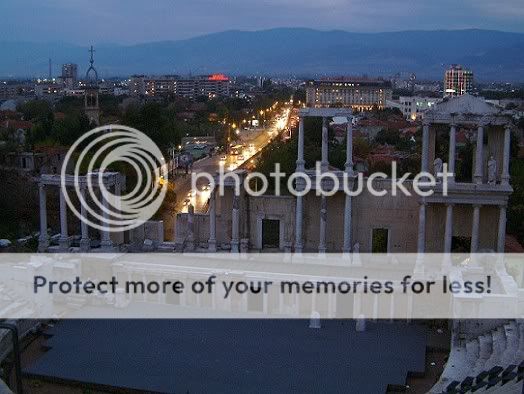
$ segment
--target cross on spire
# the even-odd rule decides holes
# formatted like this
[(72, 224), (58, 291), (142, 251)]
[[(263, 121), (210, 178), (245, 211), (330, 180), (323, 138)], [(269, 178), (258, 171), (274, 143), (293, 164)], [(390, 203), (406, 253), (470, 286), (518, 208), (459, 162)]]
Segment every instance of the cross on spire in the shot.
[(90, 49), (87, 51), (90, 52), (90, 63), (92, 66), (94, 62), (93, 55), (95, 51), (92, 45), (91, 45)]

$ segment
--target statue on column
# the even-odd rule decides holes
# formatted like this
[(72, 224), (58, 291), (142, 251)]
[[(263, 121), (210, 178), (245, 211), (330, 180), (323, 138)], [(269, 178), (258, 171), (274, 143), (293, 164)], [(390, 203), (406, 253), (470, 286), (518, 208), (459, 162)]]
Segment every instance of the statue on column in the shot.
[(488, 171), (488, 184), (492, 185), (496, 185), (497, 171), (497, 163), (492, 154), (489, 159), (487, 165)]
[(434, 175), (436, 176), (440, 173), (442, 173), (443, 167), (443, 162), (441, 158), (437, 157), (434, 161), (433, 166), (434, 164)]

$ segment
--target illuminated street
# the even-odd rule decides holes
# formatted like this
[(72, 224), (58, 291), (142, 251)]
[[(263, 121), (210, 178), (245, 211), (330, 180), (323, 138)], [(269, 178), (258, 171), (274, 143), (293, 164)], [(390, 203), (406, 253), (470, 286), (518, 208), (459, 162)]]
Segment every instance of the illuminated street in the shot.
[[(238, 134), (238, 145), (244, 146), (240, 155), (235, 155), (231, 150), (230, 154), (218, 154), (198, 160), (193, 165), (192, 172), (197, 174), (202, 173), (214, 174), (218, 172), (221, 165), (224, 165), (226, 172), (235, 170), (265, 148), (288, 124), (290, 112), (290, 108), (286, 107), (271, 121), (268, 121), (269, 125), (267, 128), (258, 130), (241, 130)], [(175, 214), (181, 212), (187, 212), (189, 204), (193, 205), (196, 213), (206, 213), (209, 194), (206, 190), (208, 183), (204, 177), (197, 180), (197, 188), (205, 193), (195, 193), (191, 191), (191, 172), (186, 175), (180, 175), (169, 181), (174, 183), (174, 188), (177, 198), (176, 204), (164, 213), (163, 217), (166, 236), (171, 237)]]

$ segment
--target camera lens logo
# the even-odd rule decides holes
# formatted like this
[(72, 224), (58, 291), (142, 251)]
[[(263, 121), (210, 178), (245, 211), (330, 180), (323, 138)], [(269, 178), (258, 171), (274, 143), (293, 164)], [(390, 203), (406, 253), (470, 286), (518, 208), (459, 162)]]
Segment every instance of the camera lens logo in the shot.
[[(108, 125), (93, 129), (77, 140), (67, 152), (61, 172), (61, 189), (70, 210), (84, 223), (95, 229), (110, 232), (120, 232), (136, 228), (152, 217), (160, 207), (166, 195), (168, 174), (167, 165), (159, 148), (148, 136), (136, 129), (120, 125)], [(130, 169), (135, 187), (126, 194), (121, 194), (122, 178), (119, 173), (108, 169), (113, 167)], [(67, 170), (74, 165), (73, 175), (67, 174)], [(80, 203), (74, 204), (75, 198)], [(73, 182), (74, 188), (70, 187)]]

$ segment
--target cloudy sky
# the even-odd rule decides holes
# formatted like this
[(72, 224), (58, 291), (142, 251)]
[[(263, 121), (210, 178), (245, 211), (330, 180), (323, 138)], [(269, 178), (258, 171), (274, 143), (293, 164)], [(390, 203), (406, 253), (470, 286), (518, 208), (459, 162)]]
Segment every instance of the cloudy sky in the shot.
[(234, 29), (245, 30), (258, 30), (277, 27), (309, 27), (323, 30), (336, 29), (359, 32), (371, 32), (422, 29), (426, 30), (474, 28), (493, 29), (507, 31), (524, 32), (524, 0), (519, 0), (0, 0), (0, 41), (60, 41), (78, 44), (95, 43), (117, 43), (128, 44), (153, 41), (182, 39), (208, 33)]

